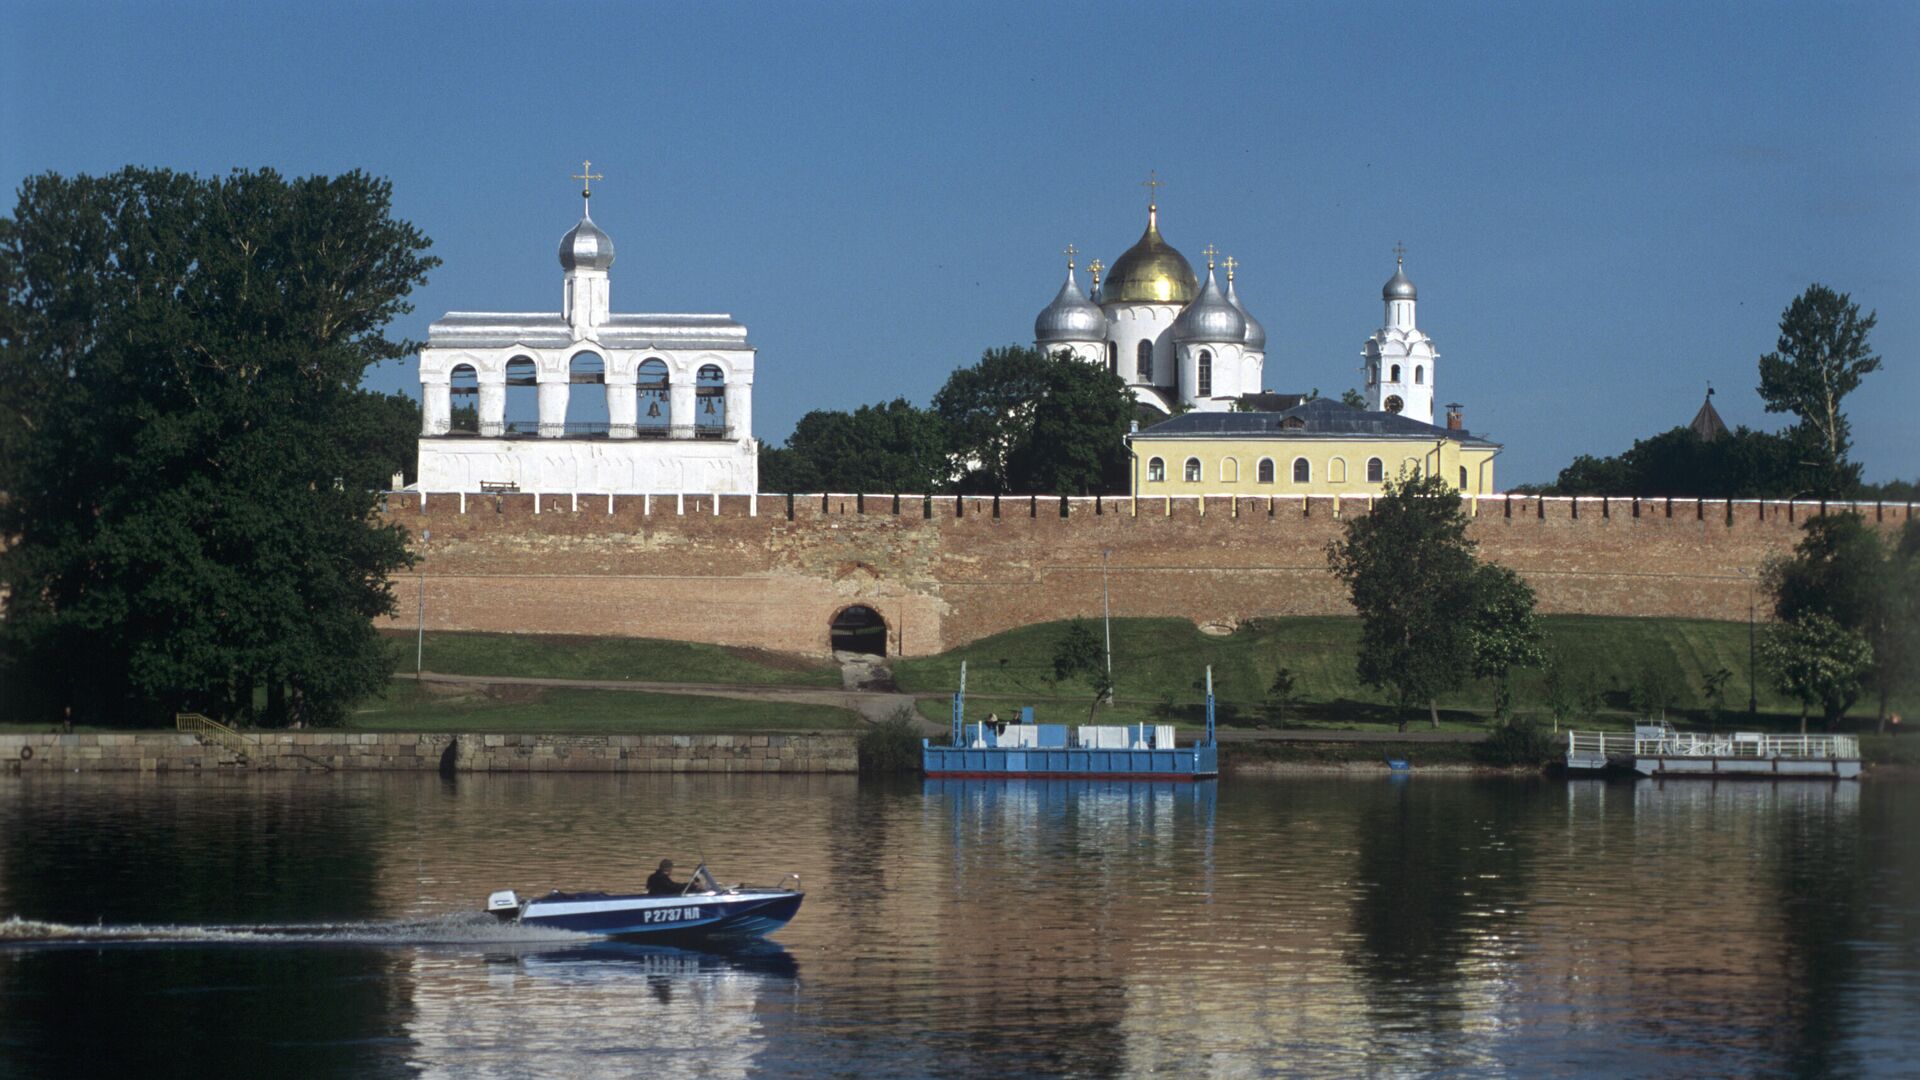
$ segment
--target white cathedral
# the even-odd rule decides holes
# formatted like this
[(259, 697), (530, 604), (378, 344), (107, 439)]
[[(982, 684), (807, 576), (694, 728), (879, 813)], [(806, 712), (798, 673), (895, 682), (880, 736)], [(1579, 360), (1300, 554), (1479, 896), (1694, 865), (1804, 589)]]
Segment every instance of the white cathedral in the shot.
[[(757, 447), (752, 435), (752, 391), (756, 357), (744, 326), (726, 314), (613, 314), (609, 292), (614, 245), (583, 207), (583, 218), (561, 238), (558, 255), (563, 274), (562, 309), (557, 313), (449, 313), (432, 324), (418, 364), (424, 405), (417, 480), (419, 490), (436, 492), (749, 493), (757, 491)], [(568, 422), (569, 403), (576, 390), (604, 392), (606, 422)], [(537, 423), (509, 424), (506, 397), (511, 387), (530, 387), (537, 395)], [(452, 398), (475, 399), (455, 413)]]
[[(1079, 360), (1102, 364), (1127, 382), (1136, 400), (1165, 414), (1179, 404), (1196, 411), (1232, 411), (1238, 398), (1263, 393), (1267, 337), (1264, 326), (1247, 311), (1234, 290), (1235, 260), (1225, 260), (1227, 283), (1223, 291), (1216, 279), (1213, 247), (1206, 248), (1208, 276), (1201, 284), (1185, 257), (1163, 239), (1158, 228), (1156, 203), (1149, 203), (1147, 228), (1139, 241), (1116, 259), (1103, 283), (1099, 260), (1092, 261), (1092, 298), (1080, 290), (1070, 246), (1066, 280), (1056, 297), (1035, 319), (1035, 345), (1051, 355), (1066, 351)], [(1395, 413), (1432, 425), (1436, 352), (1431, 339), (1415, 325), (1416, 289), (1404, 273), (1403, 256), (1383, 290), (1386, 323), (1364, 342), (1363, 357), (1369, 410)]]

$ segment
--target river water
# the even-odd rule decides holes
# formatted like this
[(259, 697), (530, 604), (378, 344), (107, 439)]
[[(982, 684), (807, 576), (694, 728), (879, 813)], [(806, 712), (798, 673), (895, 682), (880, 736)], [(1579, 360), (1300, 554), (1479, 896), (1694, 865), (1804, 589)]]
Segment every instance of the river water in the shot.
[[(235, 777), (67, 776), (0, 780), (0, 1076), (610, 1076), (1425, 1075), (1893, 1075), (1920, 1073), (1920, 784), (1883, 780), (1841, 784), (1237, 777), (1194, 785), (1086, 782), (858, 781), (849, 777), (329, 775)], [(704, 856), (722, 880), (767, 884), (798, 871), (809, 895), (797, 919), (763, 947), (717, 952), (613, 946), (498, 927), (473, 914), (493, 888), (634, 888), (663, 855), (687, 870)]]

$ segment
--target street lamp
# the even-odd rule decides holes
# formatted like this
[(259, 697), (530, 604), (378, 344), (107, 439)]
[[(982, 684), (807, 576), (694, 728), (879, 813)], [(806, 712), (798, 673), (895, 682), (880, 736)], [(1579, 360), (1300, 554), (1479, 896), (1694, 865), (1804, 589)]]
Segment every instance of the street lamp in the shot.
[(1108, 703), (1111, 708), (1114, 701), (1111, 661), (1111, 643), (1110, 610), (1108, 583), (1108, 563), (1111, 552), (1111, 548), (1102, 548), (1102, 580), (1103, 626), (1105, 641), (1105, 651), (1106, 679), (1108, 687)]
[(1739, 572), (1747, 584), (1749, 596), (1749, 694), (1748, 715), (1750, 723), (1757, 720), (1757, 697), (1755, 688), (1756, 672), (1756, 634), (1755, 575), (1747, 568), (1740, 568)]
[[(419, 569), (417, 589), (418, 612), (416, 654), (416, 675), (422, 674), (423, 668), (424, 630), (424, 566)], [(430, 540), (430, 530), (422, 530), (423, 555), (426, 542)]]

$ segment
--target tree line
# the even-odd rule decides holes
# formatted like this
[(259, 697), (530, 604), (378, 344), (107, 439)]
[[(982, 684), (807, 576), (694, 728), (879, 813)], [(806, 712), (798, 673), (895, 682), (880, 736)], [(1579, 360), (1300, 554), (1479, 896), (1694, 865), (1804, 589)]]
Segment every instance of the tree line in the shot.
[(802, 417), (782, 448), (761, 447), (759, 489), (769, 492), (934, 493), (1045, 493), (1071, 495), (1120, 492), (1126, 490), (1128, 462), (1122, 439), (1140, 413), (1123, 379), (1098, 365), (1053, 358), (1035, 348), (1012, 346), (987, 350), (976, 364), (955, 370), (926, 409), (902, 399), (852, 410), (815, 410)]
[(1578, 455), (1549, 485), (1519, 485), (1514, 491), (1559, 495), (1718, 498), (1800, 497), (1910, 500), (1916, 497), (1916, 483), (1903, 480), (1872, 486), (1861, 482), (1861, 464), (1851, 459), (1851, 429), (1842, 405), (1868, 375), (1882, 368), (1882, 358), (1872, 351), (1868, 338), (1877, 322), (1877, 312), (1863, 313), (1849, 295), (1815, 282), (1782, 311), (1775, 350), (1759, 358), (1757, 390), (1768, 413), (1791, 414), (1795, 422), (1777, 434), (1740, 426), (1708, 439), (1685, 424), (1636, 442), (1627, 451), (1611, 456)]
[[(1582, 706), (1588, 715), (1597, 707), (1598, 688), (1584, 685), (1545, 649), (1530, 587), (1509, 569), (1478, 560), (1462, 500), (1438, 477), (1405, 476), (1389, 481), (1370, 513), (1351, 519), (1327, 551), (1330, 568), (1345, 584), (1363, 626), (1357, 673), (1364, 684), (1390, 693), (1404, 717), (1421, 704), (1438, 727), (1437, 698), (1473, 677), (1495, 682), (1495, 726), (1504, 725), (1512, 713), (1511, 676), (1517, 669), (1547, 667), (1548, 706), (1558, 719)], [(1811, 518), (1791, 553), (1771, 559), (1759, 576), (1775, 616), (1758, 648), (1760, 666), (1776, 688), (1802, 704), (1801, 728), (1815, 711), (1830, 730), (1868, 691), (1877, 694), (1879, 725), (1885, 730), (1891, 696), (1920, 685), (1920, 520), (1910, 519), (1890, 542), (1857, 513), (1834, 513)], [(1678, 692), (1653, 671), (1631, 693), (1646, 714), (1661, 716)], [(1721, 712), (1729, 672), (1710, 674), (1704, 695)], [(1274, 695), (1285, 696), (1288, 672), (1276, 675)]]

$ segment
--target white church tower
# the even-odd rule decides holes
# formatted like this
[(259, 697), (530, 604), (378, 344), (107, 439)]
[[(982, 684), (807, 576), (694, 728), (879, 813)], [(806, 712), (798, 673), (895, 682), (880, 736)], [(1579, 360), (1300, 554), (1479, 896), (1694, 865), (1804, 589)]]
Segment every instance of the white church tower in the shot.
[[(756, 355), (743, 325), (725, 314), (615, 314), (610, 307), (610, 275), (615, 245), (588, 213), (592, 175), (583, 164), (583, 217), (562, 237), (557, 255), (564, 276), (560, 312), (450, 312), (432, 324), (418, 364), (424, 402), (418, 473), (420, 490), (435, 492), (507, 491), (591, 494), (751, 493), (757, 490), (757, 445), (752, 435), (752, 393)], [(515, 387), (533, 389), (535, 422), (508, 419), (508, 395)], [(607, 421), (569, 419), (569, 405), (592, 408), (603, 395)], [(477, 398), (458, 415), (452, 405), (455, 396)]]
[(1404, 272), (1404, 248), (1396, 247), (1396, 270), (1382, 290), (1386, 323), (1364, 343), (1363, 352), (1369, 408), (1394, 413), (1428, 424), (1433, 424), (1435, 365), (1438, 355), (1430, 338), (1416, 327), (1416, 288)]

